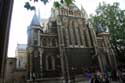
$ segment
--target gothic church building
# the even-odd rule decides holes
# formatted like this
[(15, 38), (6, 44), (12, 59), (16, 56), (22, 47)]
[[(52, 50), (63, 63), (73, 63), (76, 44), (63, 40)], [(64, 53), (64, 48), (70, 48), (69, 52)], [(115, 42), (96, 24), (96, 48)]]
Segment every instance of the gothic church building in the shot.
[(57, 9), (56, 8), (52, 8), (51, 13), (51, 15), (47, 22), (44, 23), (44, 25), (41, 25), (41, 21), (39, 16), (35, 13), (32, 19), (32, 21), (27, 30), (28, 36), (28, 41), (27, 54), (28, 62), (27, 69), (28, 75), (27, 75), (29, 80), (33, 78), (37, 79), (50, 78), (61, 77), (65, 79), (69, 79), (74, 75), (83, 75), (87, 70), (91, 70), (91, 72), (93, 72), (99, 68), (102, 72), (106, 66), (110, 67), (114, 67), (112, 66), (115, 62), (113, 52), (110, 47), (109, 38), (109, 33), (107, 32), (100, 32), (96, 34), (93, 29), (91, 25), (88, 21), (87, 19), (87, 15), (84, 9), (82, 7), (81, 10), (73, 4), (72, 3), (69, 7), (65, 6)]

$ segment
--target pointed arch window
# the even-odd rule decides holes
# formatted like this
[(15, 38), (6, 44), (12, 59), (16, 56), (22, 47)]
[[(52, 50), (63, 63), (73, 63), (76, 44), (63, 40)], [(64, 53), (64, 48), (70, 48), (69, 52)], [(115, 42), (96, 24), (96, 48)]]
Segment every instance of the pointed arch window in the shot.
[(57, 46), (57, 42), (56, 38), (53, 38), (52, 41), (52, 46), (55, 47)]
[(46, 70), (55, 70), (55, 61), (54, 56), (50, 56), (50, 55), (46, 57)]
[(72, 21), (72, 24), (73, 26), (72, 26), (72, 29), (73, 29), (73, 36), (74, 36), (74, 38), (76, 38), (76, 39), (74, 39), (75, 45), (78, 45), (78, 41), (76, 40), (77, 39), (77, 33), (76, 33), (76, 30), (75, 31), (76, 27), (74, 26), (74, 21)]
[(47, 39), (45, 38), (40, 39), (43, 40), (41, 42), (41, 46), (46, 47), (47, 45)]

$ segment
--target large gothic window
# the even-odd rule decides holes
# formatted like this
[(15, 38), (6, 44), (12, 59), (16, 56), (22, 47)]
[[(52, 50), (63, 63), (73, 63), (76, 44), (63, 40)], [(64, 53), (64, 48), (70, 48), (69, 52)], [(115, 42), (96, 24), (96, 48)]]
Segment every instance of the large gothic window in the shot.
[(55, 47), (57, 46), (57, 43), (56, 38), (53, 38), (52, 41), (52, 46)]
[(42, 38), (41, 41), (42, 39), (41, 43), (41, 46), (44, 47), (48, 46), (47, 45), (47, 41), (46, 38)]
[(50, 57), (49, 56), (47, 60), (48, 62), (48, 69), (52, 69), (52, 58)]
[(69, 39), (69, 44), (72, 45), (71, 34), (69, 25), (70, 23), (68, 21), (68, 26), (67, 26)]
[(32, 44), (37, 45), (38, 41), (38, 39), (37, 41), (38, 37), (37, 30), (34, 30), (33, 34), (33, 38), (34, 42), (33, 40), (34, 43)]
[(67, 46), (67, 42), (65, 29), (64, 28), (62, 29), (63, 33), (64, 42), (65, 46)]
[(75, 44), (74, 38), (75, 40), (73, 30), (73, 25), (72, 24), (73, 20), (70, 20), (70, 28), (71, 36), (72, 46), (76, 45)]
[(83, 45), (82, 34), (81, 36), (80, 28), (82, 27), (77, 27), (80, 40), (80, 44)]
[(46, 59), (46, 69), (49, 70), (55, 70), (55, 60), (53, 56), (47, 56)]
[(76, 38), (77, 38), (76, 34), (77, 34), (75, 30), (77, 28), (74, 26), (74, 22), (72, 22), (73, 28), (72, 26), (73, 30), (73, 33), (74, 39), (75, 45), (78, 45), (78, 40), (75, 39)]
[(40, 70), (40, 58), (38, 49), (34, 49), (33, 54), (33, 72), (34, 72), (38, 73)]
[(52, 21), (52, 26), (51, 31), (54, 33), (58, 32), (57, 31), (57, 25), (56, 21)]
[(31, 40), (32, 42), (31, 38), (32, 40), (32, 35), (31, 31), (28, 31), (28, 45), (31, 45)]
[(36, 40), (37, 40), (38, 37), (37, 30), (34, 30), (33, 35), (33, 39)]

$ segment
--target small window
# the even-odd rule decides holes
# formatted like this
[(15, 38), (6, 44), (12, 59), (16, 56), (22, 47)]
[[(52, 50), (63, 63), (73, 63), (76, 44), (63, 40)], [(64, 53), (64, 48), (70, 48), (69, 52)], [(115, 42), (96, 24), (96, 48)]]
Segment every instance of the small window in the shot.
[(54, 46), (55, 48), (56, 44), (56, 40), (55, 37), (52, 41), (52, 46)]
[(38, 44), (37, 40), (34, 40), (34, 45), (37, 45)]
[(47, 44), (47, 41), (44, 37), (41, 42), (42, 45), (40, 46), (45, 46), (46, 48)]

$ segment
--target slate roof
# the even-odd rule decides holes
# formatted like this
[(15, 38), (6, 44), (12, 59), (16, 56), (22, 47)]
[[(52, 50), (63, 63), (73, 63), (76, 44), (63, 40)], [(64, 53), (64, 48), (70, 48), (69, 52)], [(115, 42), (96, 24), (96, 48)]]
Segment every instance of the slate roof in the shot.
[(37, 15), (36, 14), (35, 12), (31, 22), (30, 26), (36, 25), (40, 25), (40, 21)]
[(98, 22), (96, 25), (96, 33), (100, 33), (105, 31), (100, 22), (100, 25)]

